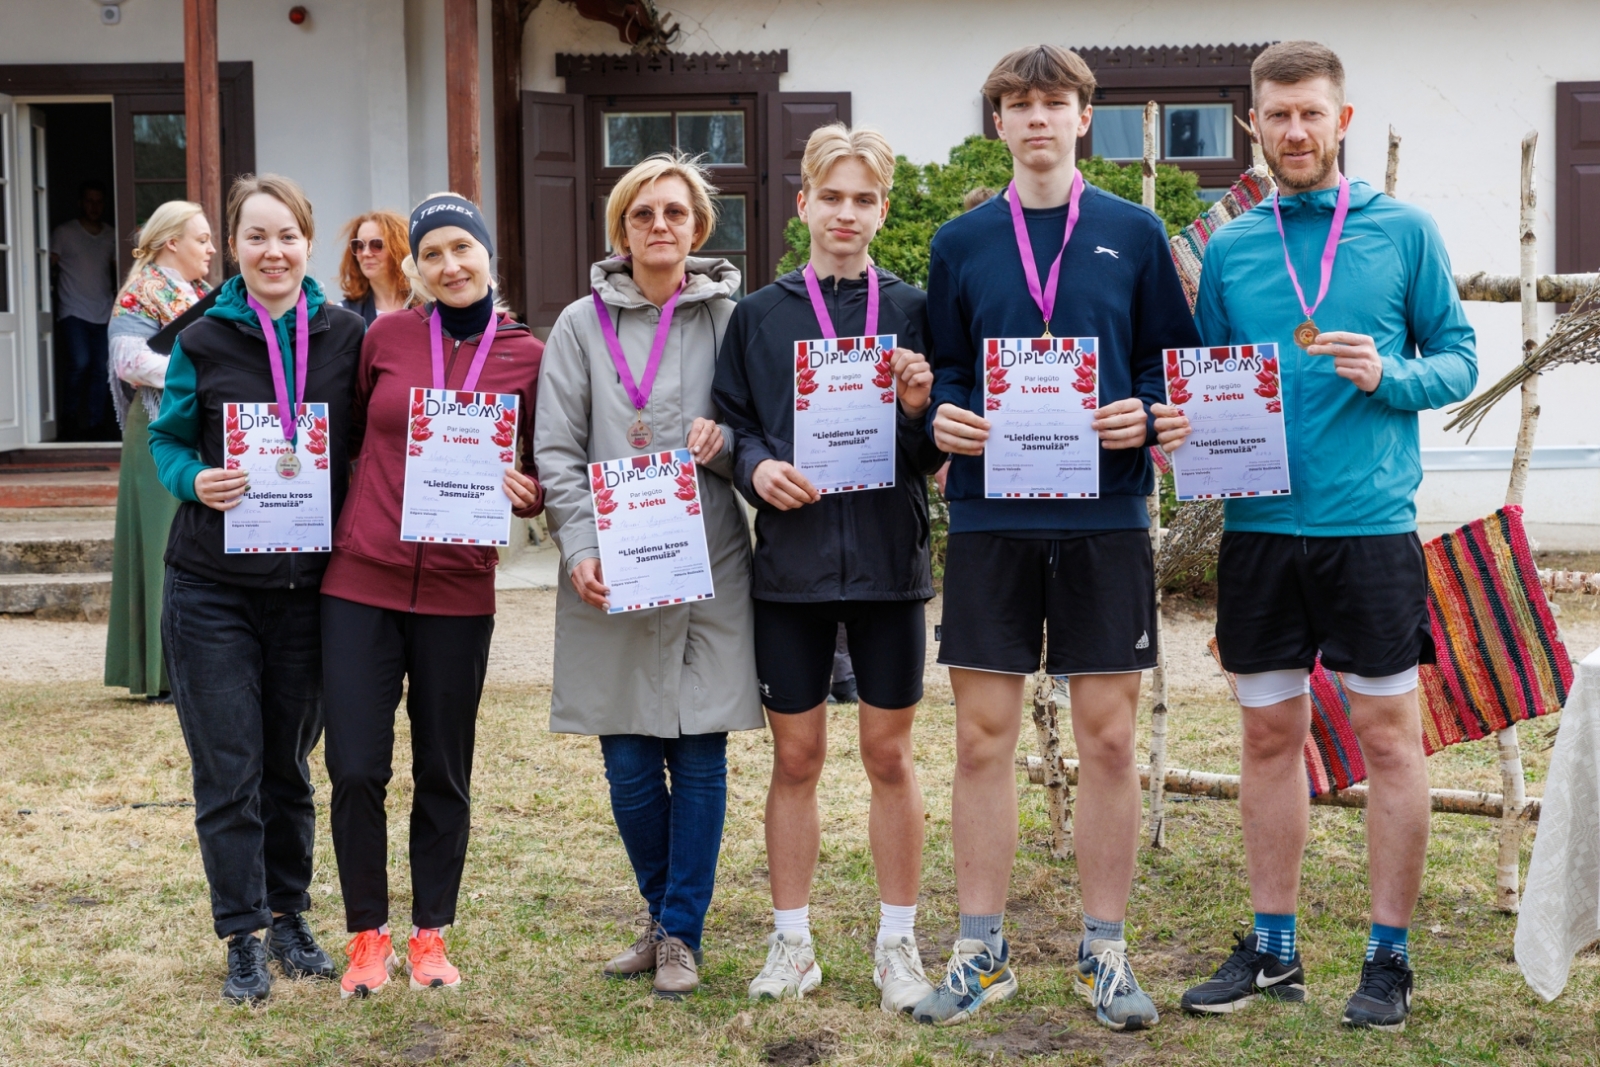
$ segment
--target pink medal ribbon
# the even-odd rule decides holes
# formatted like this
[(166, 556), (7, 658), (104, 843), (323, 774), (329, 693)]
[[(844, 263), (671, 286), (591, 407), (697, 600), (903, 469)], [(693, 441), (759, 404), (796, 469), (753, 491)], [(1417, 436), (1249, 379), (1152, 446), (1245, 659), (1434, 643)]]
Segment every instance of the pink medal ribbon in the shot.
[[(488, 322), (482, 335), (460, 391), (474, 392), (494, 339), (497, 327), (497, 313), (492, 310)], [(447, 389), (443, 350), (442, 323), (436, 306), (431, 314), (429, 323), (432, 367), (433, 388), (437, 390)]]
[(267, 344), (281, 431), (285, 440), (292, 442), (296, 439), (296, 412), (303, 403), (305, 393), (308, 361), (309, 331), (306, 297), (302, 289), (295, 306), (296, 317), (295, 332), (295, 399), (292, 407), (289, 398), (281, 350), (270, 313), (247, 291), (247, 304), (256, 314)]
[(1007, 192), (1016, 239), (1030, 295), (1037, 306), (1044, 321), (1044, 338), (1052, 337), (1049, 326), (1058, 286), (1061, 262), (1079, 217), (1080, 203), (1084, 182), (1081, 172), (1074, 170), (1067, 217), (1061, 248), (1050, 267), (1045, 285), (1041, 286), (1035, 259), (1015, 181), (1009, 184)]
[[(803, 277), (814, 312), (826, 339), (835, 340), (839, 336), (832, 325), (814, 269), (808, 261), (802, 271)], [(865, 335), (875, 337), (878, 333), (879, 305), (879, 284), (874, 267), (870, 263), (866, 272), (868, 286)]]
[(1308, 305), (1294, 266), (1290, 257), (1280, 210), (1278, 192), (1274, 191), (1273, 208), (1276, 223), (1283, 249), (1289, 277), (1306, 318), (1294, 331), (1294, 342), (1304, 349), (1311, 345), (1320, 331), (1313, 320), (1314, 313), (1327, 294), (1340, 238), (1349, 208), (1349, 180), (1341, 174), (1331, 227), (1321, 258), (1319, 288), (1316, 301)]
[(643, 417), (663, 355), (675, 308), (687, 281), (686, 275), (676, 290), (663, 306), (641, 383), (636, 384), (606, 306), (597, 289), (591, 290), (600, 326), (619, 378), (638, 415), (628, 430), (629, 443), (636, 448), (647, 448), (653, 436)]

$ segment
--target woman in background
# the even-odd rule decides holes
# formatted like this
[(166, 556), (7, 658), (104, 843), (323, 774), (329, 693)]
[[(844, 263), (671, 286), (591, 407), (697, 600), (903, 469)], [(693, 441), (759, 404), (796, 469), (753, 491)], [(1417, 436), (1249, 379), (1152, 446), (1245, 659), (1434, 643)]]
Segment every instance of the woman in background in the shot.
[(418, 305), (401, 265), (411, 253), (406, 219), (396, 212), (386, 209), (378, 209), (356, 217), (346, 224), (342, 236), (345, 248), (340, 267), (340, 285), (343, 295), (342, 306), (360, 314), (369, 328), (379, 314)]
[(149, 423), (159, 414), (169, 357), (152, 351), (147, 341), (209, 292), (205, 279), (215, 250), (210, 225), (198, 203), (171, 200), (158, 206), (140, 231), (133, 253), (134, 264), (116, 300), (108, 329), (111, 389), (123, 438), (116, 510), (111, 600), (103, 682), (108, 686), (126, 687), (131, 694), (160, 699), (169, 693), (160, 635), (161, 592), (165, 569), (163, 555), (179, 502), (161, 484), (149, 448)]

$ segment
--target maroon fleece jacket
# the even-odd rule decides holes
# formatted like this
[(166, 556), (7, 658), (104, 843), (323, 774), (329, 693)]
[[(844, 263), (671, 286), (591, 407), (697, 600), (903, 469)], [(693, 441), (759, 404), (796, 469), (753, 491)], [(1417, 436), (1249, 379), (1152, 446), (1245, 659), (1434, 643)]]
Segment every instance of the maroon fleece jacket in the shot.
[[(322, 584), (322, 593), (375, 607), (433, 615), (464, 616), (493, 614), (495, 610), (494, 571), (499, 558), (495, 548), (401, 542), (400, 532), (411, 388), (432, 386), (428, 308), (414, 308), (380, 315), (366, 331), (351, 405), (349, 451), (355, 458), (349, 492), (336, 529), (332, 554)], [(537, 480), (533, 457), (533, 418), (543, 345), (524, 326), (501, 313), (494, 341), (475, 389), (518, 395), (520, 470)], [(458, 341), (444, 335), (446, 388), (461, 389), (480, 338)], [(543, 486), (533, 507), (513, 512), (519, 518), (531, 518), (544, 509)]]

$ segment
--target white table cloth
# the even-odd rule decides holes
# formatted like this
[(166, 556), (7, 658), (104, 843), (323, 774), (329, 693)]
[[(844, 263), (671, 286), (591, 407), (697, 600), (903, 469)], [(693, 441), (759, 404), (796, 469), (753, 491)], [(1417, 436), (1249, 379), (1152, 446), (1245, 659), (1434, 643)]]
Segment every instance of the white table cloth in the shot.
[(1600, 937), (1600, 650), (1594, 651), (1577, 666), (1575, 684), (1564, 707), (1543, 797), (1539, 823), (1514, 941), (1515, 957), (1528, 985), (1548, 1003), (1564, 990), (1575, 953)]

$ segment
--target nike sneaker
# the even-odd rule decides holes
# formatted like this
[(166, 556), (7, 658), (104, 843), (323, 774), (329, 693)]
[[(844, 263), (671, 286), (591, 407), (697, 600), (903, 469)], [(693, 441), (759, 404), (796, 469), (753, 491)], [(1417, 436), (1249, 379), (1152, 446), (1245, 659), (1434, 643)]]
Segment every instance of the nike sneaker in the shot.
[(1292, 1002), (1303, 1002), (1306, 998), (1305, 974), (1298, 951), (1290, 961), (1280, 961), (1275, 955), (1257, 951), (1257, 935), (1253, 932), (1237, 939), (1234, 951), (1210, 979), (1186, 991), (1181, 998), (1181, 1008), (1189, 1014), (1215, 1014), (1239, 1011), (1259, 997)]
[(1384, 948), (1364, 964), (1358, 989), (1347, 1002), (1342, 1019), (1344, 1026), (1395, 1032), (1403, 1031), (1410, 1011), (1414, 982), (1413, 973), (1405, 956)]
[(1081, 957), (1077, 967), (1077, 988), (1095, 1010), (1097, 1022), (1113, 1031), (1137, 1031), (1153, 1026), (1160, 1020), (1152, 999), (1139, 985), (1128, 960), (1126, 941), (1101, 939), (1089, 942), (1086, 956)]
[(768, 936), (769, 952), (762, 970), (749, 986), (749, 998), (755, 1000), (803, 999), (804, 994), (820, 985), (822, 978), (820, 966), (816, 961), (811, 940), (803, 935), (789, 932), (776, 932)]
[(936, 1025), (952, 1025), (968, 1020), (985, 1005), (1004, 1001), (1016, 995), (1018, 988), (1017, 981), (1009, 966), (1009, 943), (1003, 942), (1001, 955), (997, 960), (982, 939), (963, 939), (956, 942), (944, 976), (939, 985), (912, 1009), (913, 1018), (920, 1023)]
[(902, 935), (876, 947), (875, 954), (874, 983), (881, 992), (880, 1006), (884, 1012), (899, 1013), (909, 1013), (916, 1005), (933, 992), (933, 987), (926, 977), (915, 941), (911, 937)]
[(386, 985), (393, 970), (398, 964), (389, 934), (373, 929), (356, 933), (345, 947), (349, 962), (341, 980), (341, 998), (366, 997)]
[(409, 940), (406, 967), (412, 990), (420, 990), (433, 988), (452, 989), (459, 987), (461, 980), (460, 971), (449, 962), (441, 934), (438, 929), (424, 929)]

